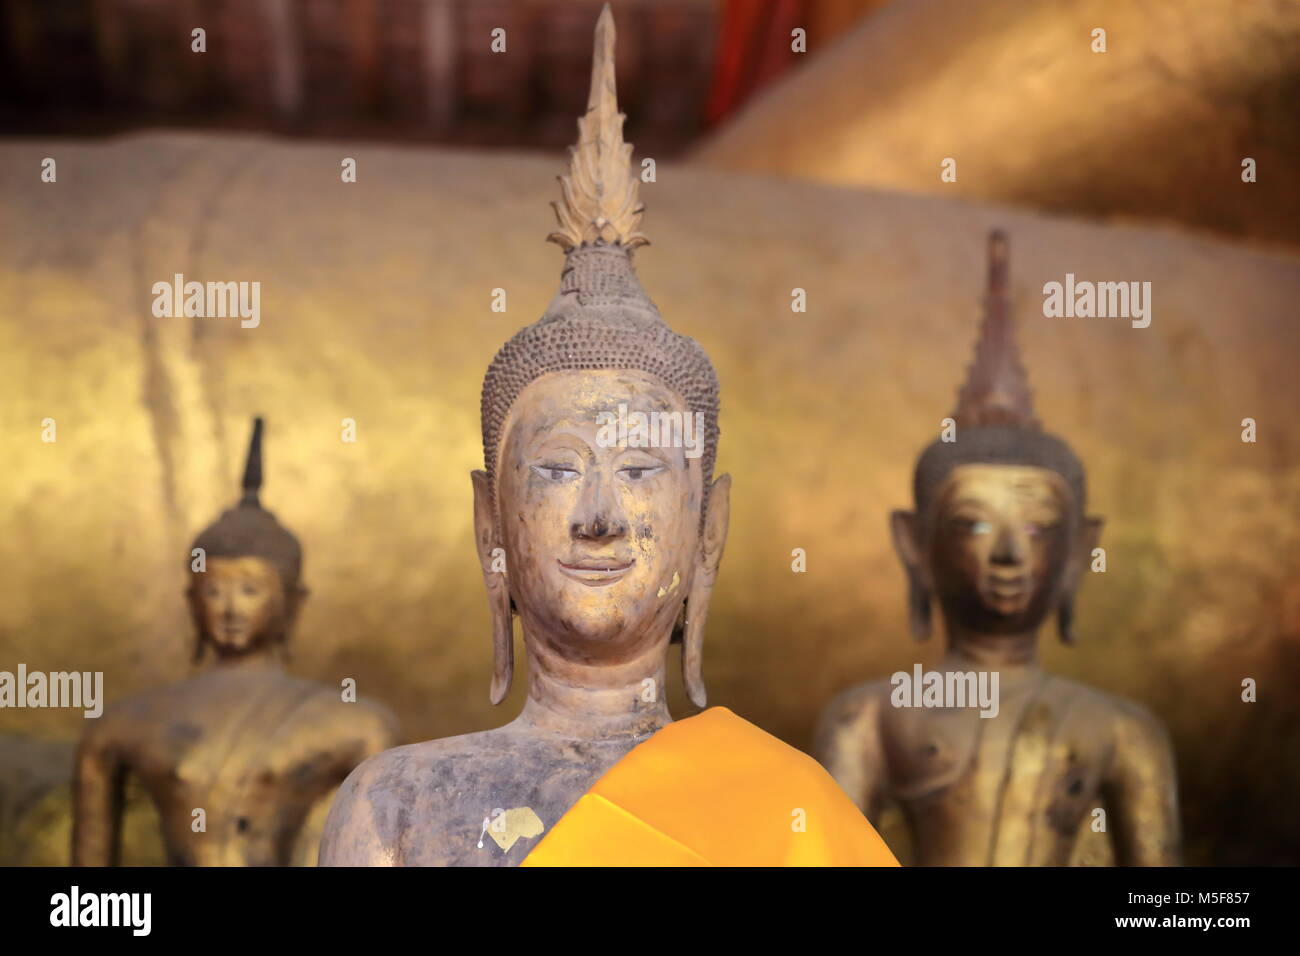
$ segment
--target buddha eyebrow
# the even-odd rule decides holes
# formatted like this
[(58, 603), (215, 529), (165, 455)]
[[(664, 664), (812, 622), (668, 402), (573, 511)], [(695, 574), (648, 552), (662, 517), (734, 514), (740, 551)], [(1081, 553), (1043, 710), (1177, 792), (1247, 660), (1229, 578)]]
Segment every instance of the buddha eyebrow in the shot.
[(540, 455), (549, 451), (560, 450), (568, 450), (587, 458), (591, 458), (593, 454), (589, 445), (581, 437), (568, 432), (562, 432), (547, 435), (534, 441), (529, 451), (529, 455)]
[(1055, 504), (1060, 497), (1053, 488), (1044, 489), (1035, 484), (1012, 484), (1012, 492), (1019, 500), (1050, 505)]
[(628, 446), (626, 447), (619, 447), (612, 449), (616, 454), (621, 455), (627, 453), (643, 453), (659, 460), (666, 464), (671, 464), (672, 460), (671, 456), (666, 454), (664, 450), (657, 446)]

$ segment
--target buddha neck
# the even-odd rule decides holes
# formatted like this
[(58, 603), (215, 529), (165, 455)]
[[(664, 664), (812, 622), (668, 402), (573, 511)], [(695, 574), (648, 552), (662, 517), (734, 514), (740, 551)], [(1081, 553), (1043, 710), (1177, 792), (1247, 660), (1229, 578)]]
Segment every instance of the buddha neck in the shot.
[(668, 636), (656, 641), (638, 655), (620, 661), (604, 663), (580, 663), (565, 658), (541, 641), (533, 640), (525, 633), (529, 670), (529, 686), (527, 702), (513, 725), (534, 731), (596, 741), (635, 741), (660, 729), (673, 720), (667, 710), (664, 675)]
[(278, 647), (269, 642), (244, 652), (228, 652), (216, 651), (212, 669), (227, 673), (247, 673), (278, 672), (283, 670), (283, 658)]
[(947, 663), (985, 668), (1036, 670), (1038, 634), (1036, 627), (1017, 633), (992, 633), (968, 629), (950, 620), (945, 622), (947, 633), (947, 646), (945, 657)]

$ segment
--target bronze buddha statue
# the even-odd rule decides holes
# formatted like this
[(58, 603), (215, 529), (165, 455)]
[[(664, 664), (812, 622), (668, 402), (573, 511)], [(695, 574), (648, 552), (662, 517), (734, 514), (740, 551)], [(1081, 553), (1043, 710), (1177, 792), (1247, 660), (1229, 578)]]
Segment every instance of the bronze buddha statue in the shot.
[[(632, 264), (632, 251), (647, 242), (639, 230), (642, 207), (615, 97), (613, 20), (607, 5), (597, 23), (591, 93), (556, 210), (560, 228), (550, 236), (566, 253), (560, 290), (540, 320), (516, 333), (489, 364), (481, 402), (485, 470), (472, 472), (475, 536), (492, 618), (494, 663), (490, 700), (503, 701), (513, 676), (513, 618), (519, 616), (529, 667), (528, 698), (518, 718), (496, 729), (402, 747), (370, 759), (350, 776), (333, 804), (321, 843), (321, 865), (533, 865), (622, 863), (805, 862), (815, 858), (895, 864), (881, 840), (818, 764), (720, 707), (674, 722), (666, 706), (664, 676), (669, 644), (681, 641), (684, 682), (692, 703), (705, 706), (701, 653), (706, 616), (727, 533), (730, 480), (712, 476), (718, 440), (718, 383), (711, 361), (696, 342), (672, 331), (642, 288)], [(736, 808), (723, 820), (713, 810), (723, 798)]]
[(306, 593), (300, 584), (301, 549), (297, 539), (260, 505), (262, 420), (256, 419), (244, 474), (242, 500), (196, 537), (191, 554), (188, 597), (197, 631), (195, 664), (211, 651), (215, 662), (194, 678), (135, 695), (110, 705), (84, 732), (74, 770), (73, 865), (113, 865), (119, 862), (119, 840), (126, 774), (137, 775), (159, 810), (170, 865), (288, 865), (300, 829), (313, 804), (334, 789), (365, 758), (394, 744), (398, 738), (397, 718), (384, 707), (364, 699), (346, 699), (341, 690), (290, 676), (283, 668), (287, 638)]
[(920, 865), (1066, 865), (1081, 827), (1103, 822), (1120, 865), (1174, 865), (1179, 861), (1179, 826), (1173, 753), (1163, 724), (1139, 705), (1041, 670), (1036, 659), (1039, 625), (1054, 611), (1062, 641), (1073, 642), (1073, 597), (1100, 538), (1101, 518), (1086, 516), (1085, 468), (1065, 441), (1041, 431), (1013, 334), (1007, 285), (1008, 242), (996, 231), (989, 240), (989, 290), (974, 361), (952, 417), (956, 435), (938, 438), (919, 456), (914, 475), (915, 511), (892, 513), (893, 542), (907, 574), (912, 631), (921, 640), (929, 635), (931, 604), (937, 601), (945, 626), (948, 649), (934, 670), (943, 677), (993, 675), (998, 700), (984, 712), (940, 698), (941, 706), (911, 706), (900, 679), (862, 684), (839, 695), (824, 709), (815, 753), (867, 815), (877, 822), (886, 800), (901, 808)]

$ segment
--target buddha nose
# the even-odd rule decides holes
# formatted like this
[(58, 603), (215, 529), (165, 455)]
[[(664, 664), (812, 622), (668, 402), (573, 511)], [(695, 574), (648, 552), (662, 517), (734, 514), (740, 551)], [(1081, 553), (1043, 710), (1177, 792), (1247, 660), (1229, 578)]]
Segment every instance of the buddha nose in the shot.
[(626, 522), (611, 484), (603, 478), (598, 469), (592, 469), (585, 480), (577, 506), (577, 512), (571, 525), (571, 536), (575, 539), (593, 541), (599, 541), (621, 537), (626, 534)]
[(1004, 527), (999, 533), (991, 558), (992, 562), (999, 565), (1017, 565), (1022, 563), (1024, 556), (1024, 545), (1019, 535), (1010, 527)]

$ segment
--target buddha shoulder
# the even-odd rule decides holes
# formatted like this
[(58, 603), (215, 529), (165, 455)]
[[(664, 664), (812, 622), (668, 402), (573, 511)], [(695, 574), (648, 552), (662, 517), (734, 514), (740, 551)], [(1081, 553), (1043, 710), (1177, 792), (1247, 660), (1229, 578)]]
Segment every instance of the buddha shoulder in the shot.
[(1144, 705), (1129, 699), (1105, 694), (1112, 740), (1116, 747), (1131, 753), (1146, 753), (1153, 757), (1172, 754), (1172, 744), (1165, 724)]
[(859, 732), (868, 727), (875, 725), (883, 706), (888, 705), (891, 689), (890, 680), (882, 679), (853, 686), (832, 698), (823, 709), (819, 726), (819, 736), (826, 736), (841, 732)]
[(145, 689), (106, 704), (100, 716), (87, 722), (85, 737), (103, 740), (117, 733), (130, 732), (135, 729), (152, 727), (167, 715), (174, 712), (185, 700), (184, 695), (176, 693), (177, 684)]
[(384, 704), (371, 698), (357, 696), (347, 689), (290, 677), (292, 691), (287, 684), (283, 692), (294, 694), (299, 702), (293, 719), (335, 731), (344, 730), (349, 738), (359, 738), (368, 745), (367, 753), (372, 754), (393, 746), (400, 738), (400, 725), (396, 714)]
[(459, 848), (471, 828), (476, 835), (484, 810), (484, 797), (496, 786), (525, 771), (529, 761), (512, 734), (500, 729), (397, 747), (372, 756), (355, 768), (343, 783), (331, 807), (321, 840), (320, 865), (401, 865), (412, 861), (412, 852), (418, 848), (418, 856), (435, 860), (444, 855), (439, 844), (445, 840)]
[(1070, 706), (1078, 719), (1089, 726), (1106, 729), (1111, 742), (1115, 747), (1161, 751), (1170, 747), (1169, 738), (1163, 722), (1146, 707), (1136, 701), (1109, 693), (1076, 681), (1053, 675), (1052, 682), (1056, 697), (1070, 697)]
[(1072, 679), (1052, 674), (1047, 685), (1048, 695), (1059, 700), (1068, 700), (1072, 708), (1080, 710), (1091, 718), (1127, 724), (1150, 724), (1159, 726), (1159, 721), (1147, 708), (1135, 701)]

